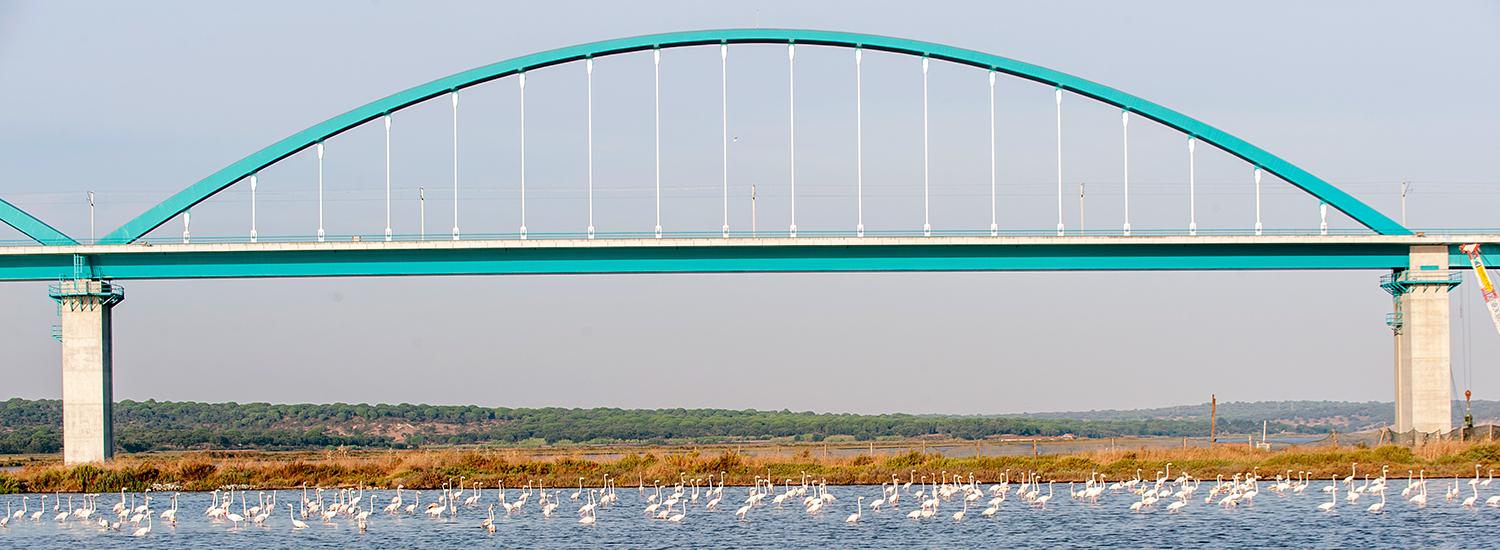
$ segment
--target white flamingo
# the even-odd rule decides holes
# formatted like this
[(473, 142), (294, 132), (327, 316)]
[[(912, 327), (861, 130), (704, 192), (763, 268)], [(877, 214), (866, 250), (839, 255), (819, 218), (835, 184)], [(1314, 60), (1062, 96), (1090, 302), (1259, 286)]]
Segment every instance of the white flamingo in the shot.
[[(579, 523), (585, 525), (594, 525), (597, 521), (597, 506), (590, 506), (587, 514), (579, 519)], [(591, 490), (588, 494), (591, 504), (594, 504), (594, 494)]]
[(172, 500), (172, 508), (161, 513), (161, 517), (173, 525), (176, 525), (176, 516), (178, 508), (178, 494), (174, 493)]
[(152, 518), (149, 512), (149, 496), (146, 500), (146, 518), (147, 526), (139, 528), (134, 531), (132, 535), (134, 537), (144, 537), (150, 534), (152, 527)]
[(303, 521), (296, 518), (294, 512), (293, 504), (287, 503), (290, 519), (294, 529), (306, 529), (309, 525)]
[(1384, 490), (1380, 490), (1380, 495), (1381, 499), (1380, 502), (1371, 504), (1368, 508), (1369, 513), (1381, 513), (1385, 507), (1386, 501), (1386, 495)]
[(1331, 488), (1332, 498), (1330, 502), (1323, 503), (1318, 506), (1318, 510), (1324, 512), (1332, 511), (1336, 507), (1337, 501), (1337, 485), (1338, 481), (1335, 474)]

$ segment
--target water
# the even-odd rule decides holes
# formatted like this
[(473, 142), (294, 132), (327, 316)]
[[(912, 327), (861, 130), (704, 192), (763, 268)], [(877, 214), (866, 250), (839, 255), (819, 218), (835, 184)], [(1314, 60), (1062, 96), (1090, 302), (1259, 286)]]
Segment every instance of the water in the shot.
[[(917, 499), (904, 496), (900, 510), (869, 511), (867, 503), (881, 494), (878, 486), (831, 487), (837, 500), (819, 514), (809, 515), (797, 504), (757, 506), (743, 522), (733, 515), (748, 493), (746, 488), (726, 488), (724, 501), (732, 504), (708, 513), (701, 497), (680, 524), (645, 518), (644, 499), (634, 487), (617, 490), (621, 502), (600, 512), (594, 526), (577, 524), (577, 503), (568, 498), (574, 489), (561, 490), (562, 504), (552, 518), (543, 518), (534, 496), (519, 515), (497, 518), (497, 531), (492, 534), (479, 526), (488, 504), (497, 502), (494, 490), (485, 493), (482, 505), (460, 510), (456, 518), (372, 515), (367, 533), (359, 533), (352, 520), (341, 518), (327, 524), (309, 518), (309, 529), (292, 530), (285, 504), (300, 498), (300, 491), (282, 491), (280, 509), (263, 528), (210, 520), (203, 515), (212, 497), (204, 493), (182, 493), (178, 524), (174, 527), (157, 519), (146, 540), (133, 538), (130, 524), (114, 532), (74, 518), (60, 524), (52, 520), (52, 494), (41, 521), (15, 520), (0, 532), (0, 548), (137, 548), (144, 545), (217, 550), (224, 548), (384, 548), (439, 544), (449, 547), (485, 546), (705, 548), (870, 547), (1086, 547), (1112, 545), (1136, 548), (1193, 547), (1500, 547), (1500, 509), (1481, 505), (1492, 492), (1481, 491), (1479, 508), (1467, 509), (1442, 498), (1450, 480), (1430, 480), (1428, 507), (1419, 508), (1399, 498), (1405, 480), (1392, 480), (1386, 513), (1372, 514), (1365, 510), (1379, 495), (1363, 495), (1356, 504), (1345, 503), (1343, 490), (1335, 513), (1318, 512), (1317, 505), (1330, 499), (1317, 481), (1304, 494), (1280, 496), (1264, 488), (1252, 502), (1228, 509), (1202, 502), (1213, 482), (1205, 483), (1181, 513), (1167, 513), (1165, 499), (1152, 510), (1139, 513), (1127, 509), (1138, 497), (1128, 493), (1106, 493), (1097, 505), (1067, 497), (1065, 484), (1056, 486), (1054, 501), (1043, 510), (1021, 503), (1012, 492), (993, 519), (980, 516), (980, 507), (972, 507), (963, 523), (954, 522), (950, 514), (963, 508), (959, 496), (942, 504), (936, 516), (922, 521), (905, 518)], [(844, 523), (861, 495), (866, 505), (862, 521), (853, 525)], [(119, 496), (106, 494), (99, 499), (100, 514), (107, 514)], [(0, 498), (18, 511), (22, 496), (9, 494)], [(379, 490), (377, 500), (384, 505), (394, 493)], [(153, 499), (153, 516), (165, 509)], [(424, 503), (438, 493), (422, 491)], [(39, 495), (30, 495), (33, 511)], [(256, 494), (246, 495), (253, 506)], [(82, 497), (73, 494), (75, 507)]]

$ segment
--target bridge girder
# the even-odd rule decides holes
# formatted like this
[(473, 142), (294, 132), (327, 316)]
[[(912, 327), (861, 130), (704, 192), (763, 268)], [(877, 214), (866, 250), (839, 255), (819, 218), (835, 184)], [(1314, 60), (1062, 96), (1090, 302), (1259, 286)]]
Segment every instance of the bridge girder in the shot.
[[(819, 272), (1242, 270), (1406, 269), (1411, 246), (1419, 244), (1448, 246), (1454, 266), (1468, 265), (1457, 241), (1426, 237), (1229, 237), (1203, 236), (1195, 237), (904, 237), (828, 238), (536, 240), (199, 244), (0, 247), (0, 281), (55, 280), (73, 276), (75, 255), (87, 257), (92, 277), (117, 280), (142, 279), (560, 274)], [(1500, 243), (1500, 235), (1461, 236), (1463, 242)]]

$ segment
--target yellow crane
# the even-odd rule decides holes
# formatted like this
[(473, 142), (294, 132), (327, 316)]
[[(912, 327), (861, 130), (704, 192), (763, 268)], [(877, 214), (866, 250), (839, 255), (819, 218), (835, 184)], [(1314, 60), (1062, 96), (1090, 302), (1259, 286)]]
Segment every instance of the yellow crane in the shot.
[(1460, 245), (1460, 250), (1468, 256), (1481, 287), (1483, 298), (1498, 332), (1500, 332), (1500, 299), (1492, 282), (1487, 275), (1479, 243)]
[[(1478, 243), (1460, 245), (1460, 250), (1468, 256), (1481, 289), (1482, 295), (1493, 322), (1498, 332), (1500, 332), (1500, 299), (1493, 284), (1486, 271), (1482, 252)], [(1470, 391), (1466, 389), (1465, 394), (1465, 426), (1472, 429), (1472, 416), (1469, 409)]]

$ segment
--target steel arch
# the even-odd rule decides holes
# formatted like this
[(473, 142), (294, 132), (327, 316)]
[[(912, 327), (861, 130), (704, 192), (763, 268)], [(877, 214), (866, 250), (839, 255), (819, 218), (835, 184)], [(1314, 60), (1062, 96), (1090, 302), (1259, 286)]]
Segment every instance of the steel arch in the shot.
[(28, 237), (43, 245), (77, 245), (76, 241), (65, 234), (19, 208), (0, 198), (0, 221), (16, 229)]
[(1380, 235), (1410, 235), (1410, 230), (1345, 192), (1289, 162), (1232, 135), (1173, 110), (1110, 87), (1047, 68), (999, 56), (933, 43), (881, 36), (830, 31), (783, 29), (722, 29), (656, 34), (602, 41), (531, 54), (464, 71), (396, 93), (347, 112), (289, 136), (218, 171), (166, 199), (100, 239), (100, 244), (123, 244), (133, 242), (189, 208), (267, 166), (347, 130), (397, 110), (460, 89), (530, 70), (590, 58), (652, 49), (720, 44), (804, 44), (860, 48), (927, 57), (982, 68), (1046, 84), (1135, 113), (1215, 146), (1298, 187)]

